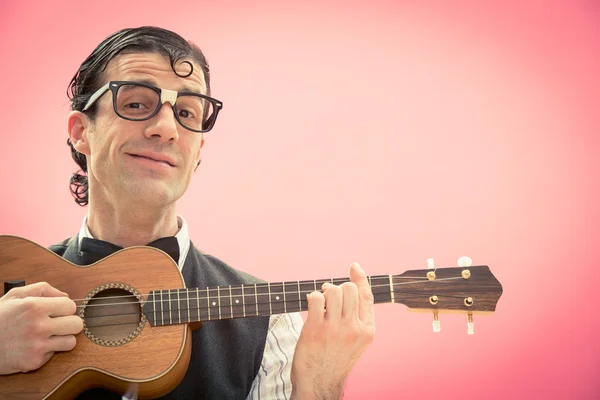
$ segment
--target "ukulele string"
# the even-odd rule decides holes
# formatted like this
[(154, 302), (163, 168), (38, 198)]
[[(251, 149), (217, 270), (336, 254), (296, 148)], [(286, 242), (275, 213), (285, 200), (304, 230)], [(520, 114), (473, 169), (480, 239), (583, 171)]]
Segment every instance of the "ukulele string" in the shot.
[[(336, 279), (294, 282), (285, 282), (286, 285), (306, 284), (321, 285), (325, 283), (342, 284), (350, 281), (343, 278), (336, 278)], [(394, 286), (406, 285), (411, 284), (427, 282), (431, 282), (447, 280), (462, 279), (461, 277), (439, 278), (434, 281), (430, 281), (419, 277), (404, 277), (392, 276), (393, 279), (423, 279), (407, 282), (394, 283)], [(268, 288), (269, 284), (249, 284), (230, 288), (233, 290), (249, 289), (254, 288)], [(121, 295), (119, 296), (110, 296), (102, 297), (102, 299), (111, 299), (137, 297), (134, 295)], [(198, 289), (198, 291), (205, 291), (208, 289), (212, 291), (217, 290), (217, 286)], [(193, 291), (197, 288), (180, 288), (178, 289), (170, 289), (173, 290)], [(389, 286), (389, 282), (381, 285), (370, 285), (370, 287), (376, 287)], [(270, 286), (276, 286), (283, 285), (282, 281), (275, 283), (270, 283)], [(229, 286), (218, 286), (222, 290), (229, 290)], [(387, 275), (377, 276), (380, 279), (389, 279)], [(74, 302), (80, 302), (86, 299), (73, 299)], [(150, 292), (145, 294), (140, 294), (143, 296), (149, 296)], [(169, 291), (169, 289), (164, 289), (164, 291)], [(154, 292), (158, 292), (162, 290), (157, 290)], [(281, 294), (284, 292), (280, 292), (276, 294)]]
[[(258, 310), (256, 315), (251, 311), (244, 313), (230, 313), (227, 311), (219, 315), (219, 318), (207, 318), (203, 320), (199, 320), (202, 313), (210, 315), (208, 311), (212, 308), (229, 308), (234, 305), (201, 306), (187, 308), (183, 308), (176, 310), (162, 310), (158, 312), (164, 317), (165, 312), (170, 314), (182, 312), (189, 312), (187, 316), (188, 321), (186, 322), (185, 318), (175, 317), (181, 321), (174, 323), (164, 324), (164, 319), (162, 324), (154, 324), (158, 326), (182, 324), (197, 321), (201, 322), (213, 320), (219, 320), (232, 319), (242, 317), (248, 317), (267, 316), (273, 314), (287, 313), (282, 310), (274, 312), (270, 312), (266, 314), (260, 314)], [(87, 328), (114, 326), (133, 324), (139, 324), (140, 311), (135, 312), (108, 314), (95, 316), (85, 317), (86, 321), (99, 318), (114, 317), (120, 317), (129, 315), (138, 317), (135, 321), (127, 322), (90, 324), (84, 323)], [(270, 304), (275, 305), (286, 303), (294, 303), (300, 300), (293, 300), (283, 301), (279, 301), (247, 304), (244, 306), (256, 309), (260, 305)], [(303, 309), (296, 311), (289, 312), (298, 312), (307, 311), (307, 300), (301, 300)], [(438, 295), (439, 298), (458, 298), (462, 299), (463, 297), (459, 296), (443, 295)], [(198, 319), (192, 317), (191, 311), (198, 310)], [(420, 292), (403, 292), (403, 294), (409, 294), (420, 295)], [(378, 293), (374, 297), (377, 305), (377, 295), (386, 293)], [(140, 304), (134, 302), (124, 304)], [(239, 303), (236, 307), (243, 307)]]
[[(200, 312), (207, 311), (212, 308), (228, 308), (233, 306), (238, 307), (254, 307), (267, 304), (275, 305), (295, 303), (299, 301), (306, 303), (306, 300), (298, 300), (288, 300), (284, 302), (283, 300), (270, 302), (252, 303), (243, 305), (237, 304), (220, 305), (212, 306), (204, 306), (179, 308), (178, 310), (166, 310), (156, 311), (164, 313), (166, 312), (171, 313), (181, 311), (193, 311), (197, 310)], [(96, 318), (114, 317), (118, 316), (133, 315), (139, 315), (141, 312), (135, 312), (107, 314), (85, 317), (88, 320)], [(458, 298), (462, 299), (463, 297), (459, 296), (443, 295), (438, 295), (438, 298)], [(403, 294), (416, 295), (420, 295), (423, 293), (417, 292), (403, 292)], [(141, 304), (138, 302), (132, 302), (128, 303), (119, 303), (122, 304), (126, 304), (130, 305), (135, 304)], [(374, 295), (385, 294), (386, 293), (378, 293)], [(100, 326), (109, 326), (107, 325), (97, 325)], [(111, 324), (115, 326), (120, 324)], [(305, 309), (300, 311), (306, 311)]]
[[(261, 293), (234, 295), (231, 292), (227, 295), (220, 295), (220, 293), (216, 295), (204, 297), (186, 297), (182, 300), (194, 301), (198, 302), (202, 300), (239, 297), (247, 298), (248, 297), (252, 298), (260, 296), (267, 296), (291, 294), (308, 294), (314, 292), (314, 290), (302, 290), (298, 292), (279, 292)], [(134, 302), (106, 303), (99, 304), (77, 305), (77, 308), (86, 307), (100, 307), (124, 305), (140, 304), (139, 300)], [(443, 281), (461, 279), (465, 279), (461, 277), (453, 277), (449, 278), (441, 278), (434, 281), (424, 280), (410, 282), (394, 283), (395, 286), (424, 283), (432, 283), (438, 281)], [(169, 298), (169, 291), (164, 297), (159, 300), (146, 301), (145, 303), (160, 303), (172, 301), (182, 301), (178, 299)], [(101, 297), (97, 300), (113, 299), (138, 298), (135, 295), (126, 295), (122, 296)], [(387, 284), (373, 285), (369, 288), (389, 288), (391, 284)], [(198, 289), (197, 293), (200, 294), (207, 290), (218, 290), (214, 288), (208, 288), (206, 289)], [(405, 293), (410, 294), (424, 294), (417, 292), (402, 292), (401, 294)], [(460, 296), (442, 295), (445, 297), (450, 297), (463, 298)], [(195, 290), (183, 289), (187, 291), (188, 295)], [(83, 299), (76, 299), (75, 302), (83, 301)], [(299, 300), (295, 299), (286, 302), (294, 302)], [(268, 288), (264, 284), (261, 288)], [(155, 298), (159, 296), (155, 292)], [(223, 290), (228, 290), (228, 288), (223, 288)], [(180, 293), (178, 291), (174, 296)], [(372, 293), (374, 295), (380, 293)], [(388, 293), (386, 291), (381, 293)]]

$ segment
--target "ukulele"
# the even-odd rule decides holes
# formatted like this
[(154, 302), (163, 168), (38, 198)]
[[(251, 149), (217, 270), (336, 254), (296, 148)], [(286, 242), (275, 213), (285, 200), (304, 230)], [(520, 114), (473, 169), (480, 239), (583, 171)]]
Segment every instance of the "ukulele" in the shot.
[[(153, 247), (136, 246), (123, 249), (91, 265), (79, 267), (40, 245), (21, 237), (0, 235), (0, 280), (8, 287), (44, 281), (69, 295), (77, 303), (77, 314), (84, 320), (84, 329), (76, 336), (77, 346), (69, 352), (58, 352), (41, 368), (29, 372), (0, 376), (0, 397), (25, 400), (50, 399), (73, 399), (89, 388), (100, 387), (122, 394), (134, 385), (139, 399), (165, 396), (180, 383), (186, 373), (191, 353), (191, 332), (207, 321), (235, 318), (247, 318), (307, 310), (306, 294), (319, 289), (325, 281), (340, 285), (350, 279), (344, 278), (196, 288), (187, 288), (176, 263), (164, 252)], [(428, 311), (434, 314), (433, 331), (439, 331), (438, 314), (446, 312), (467, 314), (471, 334), (473, 314), (492, 314), (502, 293), (502, 286), (486, 265), (443, 268), (433, 268), (410, 270), (398, 275), (368, 276), (375, 303), (402, 303), (411, 311)]]

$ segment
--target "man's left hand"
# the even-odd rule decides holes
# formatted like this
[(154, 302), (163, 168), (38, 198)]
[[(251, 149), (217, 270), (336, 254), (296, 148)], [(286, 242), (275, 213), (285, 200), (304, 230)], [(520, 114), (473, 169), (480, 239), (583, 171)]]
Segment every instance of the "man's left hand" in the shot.
[(297, 400), (302, 399), (340, 399), (345, 381), (349, 373), (365, 350), (374, 339), (375, 332), (374, 311), (374, 298), (366, 275), (357, 262), (350, 265), (350, 281), (337, 286), (329, 283), (323, 284), (322, 293), (317, 291), (308, 294), (308, 315), (296, 347), (292, 368), (291, 377), (293, 387), (292, 398)]

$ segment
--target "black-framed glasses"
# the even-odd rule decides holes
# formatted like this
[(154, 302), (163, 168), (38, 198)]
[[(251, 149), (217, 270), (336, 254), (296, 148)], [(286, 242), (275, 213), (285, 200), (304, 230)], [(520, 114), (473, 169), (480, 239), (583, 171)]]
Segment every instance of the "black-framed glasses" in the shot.
[(128, 81), (110, 81), (100, 88), (90, 97), (83, 110), (87, 111), (100, 97), (110, 90), (113, 95), (113, 107), (116, 114), (121, 118), (132, 121), (145, 121), (155, 116), (161, 108), (164, 103), (169, 102), (173, 110), (176, 119), (184, 128), (196, 132), (208, 132), (213, 128), (219, 112), (223, 106), (222, 102), (211, 97), (194, 92), (184, 91), (180, 92), (158, 88), (146, 82)]

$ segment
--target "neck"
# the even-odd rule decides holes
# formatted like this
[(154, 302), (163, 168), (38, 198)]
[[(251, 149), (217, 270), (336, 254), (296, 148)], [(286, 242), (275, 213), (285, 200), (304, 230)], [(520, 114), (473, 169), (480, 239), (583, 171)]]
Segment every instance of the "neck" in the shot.
[[(326, 282), (338, 285), (349, 281), (348, 277), (339, 279), (331, 279), (238, 285), (233, 285), (199, 288), (189, 288), (169, 290), (158, 290), (150, 292), (148, 300), (143, 306), (143, 311), (152, 326), (159, 325), (169, 325), (194, 322), (271, 315), (309, 310), (306, 295), (314, 291), (320, 291), (322, 284)], [(394, 279), (401, 279), (396, 276), (385, 275), (367, 277), (376, 303), (386, 303), (395, 302), (394, 291)]]
[(174, 204), (168, 207), (159, 208), (145, 207), (141, 205), (124, 205), (95, 202), (90, 198), (87, 226), (93, 237), (102, 240), (124, 247), (144, 245), (162, 237), (177, 235), (179, 228)]

